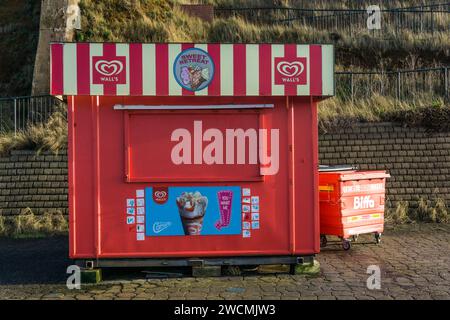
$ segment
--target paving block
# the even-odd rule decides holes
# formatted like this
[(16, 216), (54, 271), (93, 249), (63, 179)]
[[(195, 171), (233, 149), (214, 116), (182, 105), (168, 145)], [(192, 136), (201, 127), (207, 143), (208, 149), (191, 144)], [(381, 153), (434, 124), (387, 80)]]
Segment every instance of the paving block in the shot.
[(192, 269), (192, 273), (193, 277), (220, 277), (221, 275), (221, 266), (193, 266)]
[(81, 283), (86, 284), (95, 284), (101, 282), (102, 278), (102, 276), (101, 269), (83, 269), (85, 270), (81, 270)]
[(289, 272), (289, 265), (279, 264), (275, 264), (271, 265), (260, 265), (258, 268), (258, 273), (262, 274), (279, 273), (284, 273)]
[(312, 263), (308, 263), (298, 264), (295, 265), (295, 274), (314, 275), (318, 275), (320, 272), (320, 263), (316, 260), (315, 259)]

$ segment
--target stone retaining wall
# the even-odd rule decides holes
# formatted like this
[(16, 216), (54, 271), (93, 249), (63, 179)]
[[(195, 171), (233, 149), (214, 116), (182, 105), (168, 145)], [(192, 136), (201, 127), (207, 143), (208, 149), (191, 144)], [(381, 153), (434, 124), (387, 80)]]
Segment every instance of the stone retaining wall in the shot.
[[(431, 200), (440, 197), (450, 204), (450, 132), (437, 133), (429, 132), (422, 128), (407, 128), (388, 123), (379, 124), (361, 124), (346, 128), (337, 129), (319, 135), (319, 150), (321, 164), (335, 165), (339, 164), (356, 165), (362, 170), (387, 170), (392, 176), (387, 183), (388, 206), (394, 206), (400, 201), (408, 201), (413, 207), (420, 197)], [(22, 209), (29, 207), (36, 213), (42, 213), (49, 210), (61, 210), (64, 214), (68, 214), (67, 189), (67, 155), (64, 150), (58, 156), (48, 152), (36, 155), (34, 151), (12, 151), (11, 156), (0, 158), (0, 214), (7, 215), (19, 214)]]
[(390, 202), (390, 206), (394, 206), (400, 201), (409, 201), (412, 207), (416, 205), (419, 198), (433, 200), (437, 197), (446, 200), (447, 205), (450, 201), (450, 132), (429, 132), (423, 128), (414, 128), (404, 127), (388, 123), (381, 123), (377, 124), (359, 124), (345, 129), (336, 129), (331, 132), (319, 134), (319, 155), (321, 164), (334, 165), (339, 164), (356, 165), (362, 170), (386, 170), (392, 175), (387, 184), (387, 197)]
[(14, 215), (18, 214), (25, 208), (30, 208), (34, 213), (39, 214), (49, 211), (59, 210), (64, 214), (68, 214), (67, 175), (67, 155), (65, 151), (57, 155), (47, 152), (37, 155), (35, 151), (12, 151), (10, 156), (0, 158), (0, 214), (5, 215)]

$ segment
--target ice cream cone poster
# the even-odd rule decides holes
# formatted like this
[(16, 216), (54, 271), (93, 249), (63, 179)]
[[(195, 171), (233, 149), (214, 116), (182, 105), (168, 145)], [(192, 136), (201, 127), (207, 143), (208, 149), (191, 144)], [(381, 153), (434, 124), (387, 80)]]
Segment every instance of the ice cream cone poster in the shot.
[(175, 59), (173, 69), (174, 76), (179, 85), (185, 89), (192, 91), (198, 91), (207, 87), (213, 79), (214, 73), (214, 64), (209, 54), (204, 50), (197, 48), (190, 48), (181, 52)]
[(146, 236), (192, 236), (215, 235), (240, 235), (242, 222), (241, 207), (241, 187), (235, 186), (215, 186), (211, 187), (201, 186), (196, 187), (170, 187), (166, 189), (167, 194), (167, 198), (165, 202), (155, 201), (154, 192), (160, 192), (160, 188), (146, 188), (145, 192), (146, 206)]

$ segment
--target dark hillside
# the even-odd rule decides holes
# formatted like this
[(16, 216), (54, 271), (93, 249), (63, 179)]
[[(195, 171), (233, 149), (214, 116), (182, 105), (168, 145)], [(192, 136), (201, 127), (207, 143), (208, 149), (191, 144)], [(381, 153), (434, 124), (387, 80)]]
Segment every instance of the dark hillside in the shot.
[(40, 1), (32, 0), (0, 0), (0, 7), (0, 97), (5, 96), (10, 96), (29, 95), (31, 91), (31, 86), (33, 74), (34, 62), (39, 32), (39, 23)]

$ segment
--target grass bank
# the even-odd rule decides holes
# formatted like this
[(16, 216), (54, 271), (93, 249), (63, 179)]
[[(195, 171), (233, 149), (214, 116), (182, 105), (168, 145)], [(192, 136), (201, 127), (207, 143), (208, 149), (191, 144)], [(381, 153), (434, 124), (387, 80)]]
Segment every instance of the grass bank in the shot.
[(41, 215), (37, 215), (29, 208), (22, 210), (21, 214), (16, 216), (2, 216), (0, 213), (0, 237), (29, 238), (43, 237), (63, 234), (67, 234), (68, 230), (68, 222), (67, 217), (57, 210), (47, 212)]
[(8, 154), (12, 150), (36, 150), (37, 152), (44, 151), (52, 151), (56, 153), (61, 149), (67, 149), (67, 122), (64, 109), (54, 113), (47, 122), (28, 126), (27, 129), (16, 132), (0, 132), (0, 156)]
[(336, 63), (346, 68), (353, 66), (375, 69), (388, 65), (391, 69), (400, 68), (409, 68), (408, 61), (412, 60), (416, 61), (417, 67), (441, 65), (450, 63), (450, 34), (445, 32), (430, 34), (425, 33), (416, 34), (406, 31), (398, 33), (388, 31), (381, 37), (372, 35), (365, 30), (356, 35), (349, 35), (345, 33), (321, 31), (294, 23), (292, 26), (268, 24), (255, 24), (240, 18), (234, 17), (223, 19), (216, 19), (210, 23), (188, 16), (179, 9), (175, 1), (153, 0), (122, 1), (116, 0), (94, 1), (90, 0), (81, 0), (80, 5), (82, 16), (82, 29), (76, 33), (76, 41), (161, 42), (230, 42), (239, 43), (243, 42), (254, 43), (334, 43), (336, 47)]
[(399, 101), (394, 98), (377, 95), (371, 97), (366, 99), (350, 100), (343, 100), (335, 97), (325, 100), (320, 103), (318, 108), (319, 126), (320, 130), (324, 132), (334, 128), (347, 127), (359, 122), (393, 122), (414, 127), (424, 127), (434, 131), (450, 131), (450, 106), (442, 98), (438, 98), (431, 96), (417, 96), (408, 101)]

